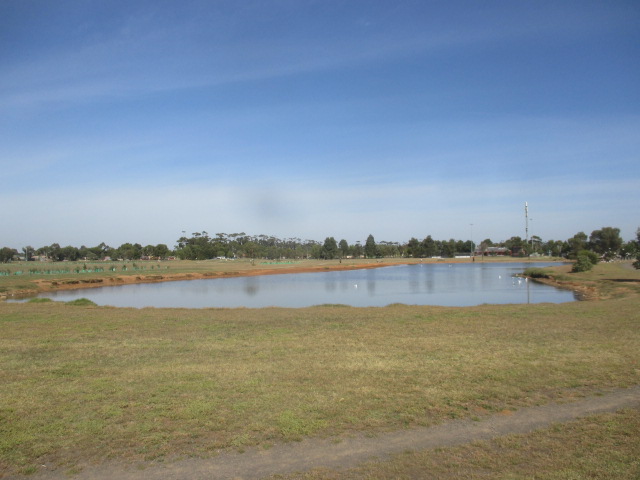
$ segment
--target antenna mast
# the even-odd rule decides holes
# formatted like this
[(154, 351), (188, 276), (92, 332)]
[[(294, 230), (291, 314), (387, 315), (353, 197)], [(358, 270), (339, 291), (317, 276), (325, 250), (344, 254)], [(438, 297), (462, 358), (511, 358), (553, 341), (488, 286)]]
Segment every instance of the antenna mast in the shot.
[(525, 226), (526, 238), (525, 245), (528, 244), (528, 224), (529, 220), (528, 213), (528, 204), (529, 203), (525, 202)]

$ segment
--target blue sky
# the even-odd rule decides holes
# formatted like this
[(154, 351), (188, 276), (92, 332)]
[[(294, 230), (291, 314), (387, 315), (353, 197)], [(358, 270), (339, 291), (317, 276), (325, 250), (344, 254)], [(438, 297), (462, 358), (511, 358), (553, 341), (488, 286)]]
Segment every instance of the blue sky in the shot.
[(354, 243), (372, 234), (379, 240), (406, 242), (412, 237), (504, 240), (514, 235), (525, 236), (524, 203), (529, 202), (530, 235), (561, 240), (606, 226), (619, 227), (625, 240), (633, 239), (640, 224), (640, 8), (638, 1), (490, 1), (442, 2), (401, 0), (159, 1), (3, 0), (0, 4), (0, 200), (3, 213), (0, 246), (85, 245), (135, 243), (173, 245), (183, 231), (263, 234), (323, 241), (328, 235)]

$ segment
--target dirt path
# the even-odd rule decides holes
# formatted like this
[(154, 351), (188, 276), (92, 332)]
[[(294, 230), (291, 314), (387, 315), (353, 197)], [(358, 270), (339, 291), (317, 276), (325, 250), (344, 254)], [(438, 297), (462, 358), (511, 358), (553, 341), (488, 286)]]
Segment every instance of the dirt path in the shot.
[(316, 467), (335, 468), (348, 468), (373, 459), (384, 459), (392, 454), (410, 450), (420, 450), (457, 445), (506, 435), (527, 433), (556, 423), (565, 422), (589, 415), (640, 406), (640, 386), (562, 404), (552, 404), (484, 417), (479, 421), (465, 420), (453, 421), (434, 427), (410, 429), (380, 435), (375, 437), (357, 436), (338, 439), (307, 439), (298, 443), (277, 445), (269, 449), (249, 449), (243, 453), (223, 453), (212, 459), (188, 459), (165, 464), (132, 465), (126, 466), (117, 463), (94, 466), (86, 466), (80, 474), (71, 476), (61, 471), (54, 472), (43, 470), (28, 478), (35, 479), (87, 479), (96, 480), (117, 478), (126, 480), (159, 479), (168, 480), (177, 479), (206, 480), (225, 479), (259, 479), (271, 475), (307, 471)]

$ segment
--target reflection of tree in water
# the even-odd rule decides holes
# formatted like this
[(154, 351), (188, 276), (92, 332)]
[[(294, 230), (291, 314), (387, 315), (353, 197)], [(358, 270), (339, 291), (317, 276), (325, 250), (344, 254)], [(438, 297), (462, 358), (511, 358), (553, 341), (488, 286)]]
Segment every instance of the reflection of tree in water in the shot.
[(248, 277), (247, 277), (245, 281), (245, 283), (243, 289), (246, 294), (250, 296), (254, 296), (257, 295), (260, 289), (259, 282), (256, 278)]
[(325, 290), (329, 292), (333, 292), (336, 291), (337, 287), (337, 282), (336, 280), (332, 278), (333, 279), (327, 279), (324, 286), (325, 286)]
[(367, 270), (367, 289), (368, 293), (373, 295), (375, 293), (376, 287), (376, 274), (377, 273), (372, 270)]
[(424, 265), (419, 265), (420, 269), (416, 268), (412, 268), (408, 269), (409, 275), (408, 279), (409, 291), (414, 294), (419, 293), (420, 289), (420, 282), (419, 275), (423, 266)]

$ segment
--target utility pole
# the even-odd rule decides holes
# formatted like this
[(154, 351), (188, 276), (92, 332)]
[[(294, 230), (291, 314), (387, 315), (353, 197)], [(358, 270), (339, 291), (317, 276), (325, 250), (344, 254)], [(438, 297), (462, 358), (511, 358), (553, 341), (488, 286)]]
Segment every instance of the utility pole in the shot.
[(529, 220), (528, 211), (528, 204), (529, 203), (525, 202), (525, 226), (526, 238), (525, 245), (529, 244), (528, 243), (528, 229), (529, 231), (528, 224)]

